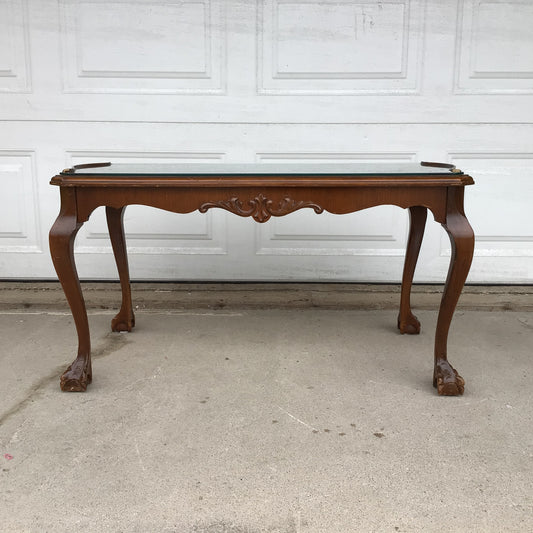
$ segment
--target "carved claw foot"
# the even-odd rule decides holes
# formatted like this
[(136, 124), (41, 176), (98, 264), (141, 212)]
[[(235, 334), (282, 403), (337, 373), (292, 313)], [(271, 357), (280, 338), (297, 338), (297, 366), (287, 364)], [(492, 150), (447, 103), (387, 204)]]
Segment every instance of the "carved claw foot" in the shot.
[(415, 317), (411, 312), (407, 317), (403, 319), (398, 315), (398, 320), (397, 324), (401, 334), (420, 334), (421, 325), (416, 316)]
[(67, 369), (62, 375), (60, 379), (60, 387), (62, 391), (69, 392), (85, 392), (88, 384), (92, 383), (92, 373), (91, 362), (81, 358), (77, 358)]
[(438, 360), (435, 366), (433, 382), (433, 386), (436, 387), (439, 395), (450, 396), (457, 396), (463, 394), (464, 390), (465, 381), (449, 363), (447, 360)]
[(112, 331), (117, 332), (126, 331), (131, 332), (133, 327), (135, 327), (135, 317), (132, 311), (129, 316), (121, 311), (112, 319), (111, 326)]

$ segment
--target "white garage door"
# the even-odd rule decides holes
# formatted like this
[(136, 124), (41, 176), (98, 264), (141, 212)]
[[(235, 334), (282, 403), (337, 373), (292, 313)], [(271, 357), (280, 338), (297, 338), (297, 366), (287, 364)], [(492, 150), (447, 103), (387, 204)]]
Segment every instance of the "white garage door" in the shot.
[[(46, 237), (59, 208), (59, 190), (47, 184), (52, 175), (64, 167), (89, 161), (140, 162), (272, 162), (435, 161), (452, 162), (475, 177), (477, 184), (466, 190), (466, 210), (478, 237), (470, 282), (532, 282), (533, 272), (533, 2), (504, 0), (225, 0), (1, 0), (0, 11), (0, 278), (54, 278)], [(222, 211), (178, 215), (133, 205), (125, 215), (133, 279), (248, 280), (328, 280), (399, 281), (407, 232), (407, 213), (398, 207), (385, 206), (345, 216), (300, 212), (260, 225)], [(79, 234), (77, 248), (80, 277), (94, 279), (116, 277), (102, 209), (98, 209)], [(443, 281), (450, 255), (449, 241), (439, 224), (428, 224), (416, 281)]]

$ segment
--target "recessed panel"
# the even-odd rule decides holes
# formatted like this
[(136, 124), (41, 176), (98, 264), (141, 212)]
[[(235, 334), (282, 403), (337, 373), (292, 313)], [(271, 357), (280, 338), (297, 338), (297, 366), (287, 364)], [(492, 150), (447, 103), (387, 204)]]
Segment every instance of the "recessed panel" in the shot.
[(12, 2), (1, 2), (0, 7), (0, 74), (4, 77), (13, 71), (13, 50), (12, 33), (10, 29), (12, 21), (12, 13), (13, 7)]
[(27, 25), (26, 6), (24, 0), (3, 0), (0, 4), (0, 92), (29, 92), (29, 61), (27, 45)]
[(34, 176), (33, 157), (31, 153), (9, 152), (0, 152), (0, 252), (39, 252), (38, 233), (36, 225), (38, 215), (35, 197), (36, 193)]
[(328, 77), (345, 76), (366, 77), (375, 74), (401, 76), (403, 71), (405, 28), (405, 4), (390, 4), (324, 3), (278, 2), (273, 37), (276, 50), (276, 76), (292, 76), (305, 75), (311, 77)]
[(478, 5), (475, 19), (474, 36), (474, 47), (475, 53), (473, 65), (473, 74), (489, 77), (493, 75), (500, 76), (506, 74), (518, 76), (525, 75), (533, 78), (533, 2), (483, 2)]
[[(257, 238), (257, 254), (265, 255), (402, 255), (404, 251), (407, 219), (404, 210), (394, 206), (380, 206), (362, 212), (340, 215), (336, 215), (325, 212), (319, 215), (310, 209), (304, 209), (280, 218), (273, 217), (269, 223), (258, 227), (256, 232)], [(282, 163), (311, 162), (316, 163), (401, 162), (414, 161), (414, 154), (313, 154), (259, 154), (258, 160), (267, 163)]]
[(333, 1), (311, 0), (266, 0), (259, 15), (259, 92), (320, 94), (324, 92), (372, 93), (405, 91), (414, 92), (418, 89), (417, 78), (419, 55), (424, 21), (422, 5), (418, 0), (393, 0), (386, 2), (357, 2), (346, 0)]
[(75, 3), (71, 2), (62, 5), (62, 22), (65, 87), (66, 91), (157, 93), (180, 92), (220, 92), (222, 88), (222, 72), (225, 30), (223, 26), (222, 7), (220, 0), (192, 0), (181, 2), (156, 2), (148, 0), (102, 2), (98, 0), (83, 0)]
[[(476, 254), (483, 256), (533, 256), (533, 211), (532, 207), (533, 191), (533, 154), (488, 154), (454, 154), (452, 161), (459, 167), (464, 166), (475, 179), (475, 185), (467, 188), (465, 194), (466, 198), (465, 207), (466, 213), (476, 235)], [(447, 238), (444, 242), (444, 249), (449, 250)]]
[[(210, 210), (206, 215), (195, 212), (188, 214), (181, 214), (169, 212), (147, 206), (131, 205), (126, 208), (124, 223), (129, 253), (143, 254), (226, 254), (226, 236), (225, 223), (227, 214), (218, 210)], [(219, 162), (223, 160), (225, 154), (215, 153), (172, 153), (157, 154), (143, 153), (127, 154), (123, 152), (71, 152), (68, 165), (107, 160), (117, 163), (194, 163)], [(78, 251), (88, 253), (109, 253), (111, 250), (104, 208), (98, 208), (81, 230), (76, 242)]]
[(206, 4), (197, 2), (158, 4), (138, 4), (85, 2), (80, 5), (77, 12), (77, 24), (79, 76), (127, 75), (172, 76), (181, 72), (207, 76), (206, 21)]
[(533, 17), (533, 3), (528, 1), (496, 0), (463, 0), (460, 7), (458, 32), (456, 86), (456, 92), (471, 92), (485, 94), (498, 93), (508, 94), (533, 93), (533, 41), (532, 37)]

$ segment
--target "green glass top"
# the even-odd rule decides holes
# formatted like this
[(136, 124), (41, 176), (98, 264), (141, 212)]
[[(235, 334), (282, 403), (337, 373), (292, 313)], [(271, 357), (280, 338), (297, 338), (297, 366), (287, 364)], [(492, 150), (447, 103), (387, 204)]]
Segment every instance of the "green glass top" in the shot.
[(119, 163), (91, 168), (68, 169), (61, 174), (90, 175), (161, 176), (169, 175), (183, 176), (266, 175), (300, 175), (304, 176), (323, 175), (353, 175), (433, 175), (462, 174), (461, 170), (439, 167), (423, 166), (419, 163), (410, 162), (400, 163), (396, 162), (386, 163), (379, 163), (336, 163), (330, 164), (314, 163), (297, 164), (293, 163), (259, 164), (228, 164), (224, 163), (208, 164), (147, 163), (131, 164), (125, 164)]

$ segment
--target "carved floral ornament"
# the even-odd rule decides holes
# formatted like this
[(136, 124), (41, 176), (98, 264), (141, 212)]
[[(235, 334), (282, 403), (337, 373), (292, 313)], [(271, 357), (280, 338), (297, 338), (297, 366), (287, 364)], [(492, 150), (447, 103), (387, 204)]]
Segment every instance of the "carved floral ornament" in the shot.
[(248, 206), (246, 208), (243, 204), (237, 197), (233, 197), (228, 200), (203, 203), (198, 210), (202, 213), (206, 213), (208, 209), (216, 207), (221, 208), (243, 217), (252, 216), (255, 221), (262, 223), (268, 221), (273, 216), (282, 216), (303, 208), (312, 208), (317, 214), (321, 214), (324, 210), (324, 208), (316, 204), (309, 201), (297, 201), (287, 197), (281, 199), (276, 207), (273, 201), (269, 199), (262, 194), (260, 194), (247, 202)]

